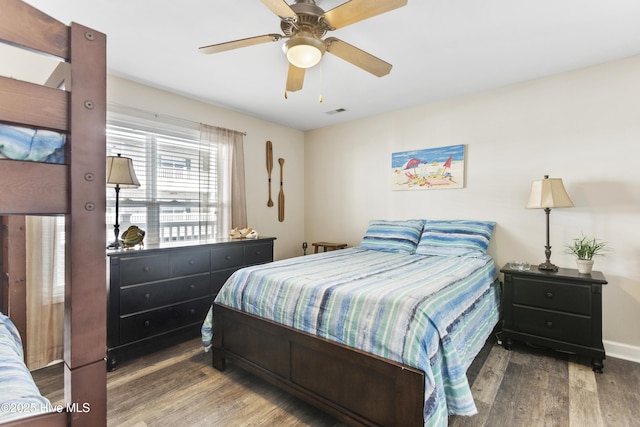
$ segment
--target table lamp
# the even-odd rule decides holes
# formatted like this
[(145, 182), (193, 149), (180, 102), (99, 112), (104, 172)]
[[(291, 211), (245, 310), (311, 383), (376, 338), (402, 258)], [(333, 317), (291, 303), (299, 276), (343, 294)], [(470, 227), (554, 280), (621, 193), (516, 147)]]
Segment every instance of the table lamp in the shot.
[(116, 249), (120, 247), (119, 230), (119, 193), (121, 188), (136, 188), (141, 186), (136, 176), (133, 166), (133, 162), (131, 158), (123, 157), (118, 152), (117, 156), (108, 156), (106, 164), (107, 187), (114, 187), (116, 195), (115, 212), (115, 220), (114, 229), (115, 241), (107, 247)]
[(544, 209), (546, 216), (546, 245), (545, 247), (546, 261), (538, 266), (538, 270), (557, 271), (558, 267), (550, 262), (551, 252), (549, 226), (549, 219), (551, 208), (558, 208), (573, 207), (574, 205), (568, 195), (560, 178), (550, 178), (546, 174), (543, 179), (532, 182), (530, 196), (525, 208), (532, 209)]

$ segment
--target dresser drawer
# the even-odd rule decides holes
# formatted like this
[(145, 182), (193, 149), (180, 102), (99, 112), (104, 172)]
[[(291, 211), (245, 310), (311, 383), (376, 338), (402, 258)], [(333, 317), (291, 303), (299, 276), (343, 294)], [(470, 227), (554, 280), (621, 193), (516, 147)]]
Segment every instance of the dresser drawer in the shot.
[(207, 297), (197, 300), (195, 300), (159, 309), (130, 316), (123, 317), (120, 321), (120, 341), (122, 344), (142, 339), (196, 323), (201, 323), (205, 317), (208, 310), (211, 304), (211, 299)]
[(240, 266), (244, 264), (244, 249), (242, 245), (230, 245), (220, 248), (211, 249), (211, 269), (213, 270), (224, 269), (232, 267)]
[(202, 274), (141, 285), (134, 285), (121, 288), (120, 295), (120, 314), (125, 315), (137, 312), (206, 296), (210, 295), (209, 273), (202, 273)]
[(513, 277), (513, 303), (585, 315), (591, 315), (591, 286), (587, 286), (549, 280), (542, 281), (523, 277)]
[(591, 344), (592, 336), (592, 319), (586, 316), (567, 314), (559, 312), (519, 306), (513, 306), (513, 317), (516, 331), (522, 332), (557, 340), (587, 346)]
[(169, 258), (168, 254), (157, 254), (159, 255), (141, 256), (137, 256), (129, 258), (122, 258), (120, 261), (120, 276), (121, 286), (137, 283), (142, 283), (160, 280), (169, 278)]
[(272, 261), (273, 257), (273, 247), (271, 243), (266, 244), (256, 244), (246, 245), (244, 249), (245, 264), (247, 265), (258, 264)]
[(170, 258), (171, 272), (171, 276), (174, 277), (189, 275), (194, 274), (208, 272), (210, 267), (210, 258), (208, 250), (194, 250), (192, 251), (187, 251), (171, 254)]
[(214, 299), (226, 281), (234, 272), (238, 270), (238, 268), (229, 269), (213, 272), (211, 274), (211, 288), (212, 295)]

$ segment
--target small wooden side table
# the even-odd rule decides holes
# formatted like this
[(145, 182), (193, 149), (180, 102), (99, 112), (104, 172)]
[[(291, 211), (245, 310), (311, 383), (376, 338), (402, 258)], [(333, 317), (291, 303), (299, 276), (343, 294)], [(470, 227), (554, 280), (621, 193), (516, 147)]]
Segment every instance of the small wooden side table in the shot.
[(343, 249), (347, 247), (347, 244), (341, 243), (318, 242), (317, 242), (311, 243), (314, 247), (314, 253), (318, 253), (318, 249), (321, 247), (323, 248), (323, 252), (327, 252), (327, 250), (330, 250)]

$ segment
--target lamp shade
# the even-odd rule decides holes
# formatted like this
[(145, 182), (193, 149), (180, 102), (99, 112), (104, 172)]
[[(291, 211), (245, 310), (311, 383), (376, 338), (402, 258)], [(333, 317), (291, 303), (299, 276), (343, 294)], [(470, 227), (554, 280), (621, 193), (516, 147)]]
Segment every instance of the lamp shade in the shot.
[(314, 66), (319, 63), (326, 50), (325, 44), (320, 40), (305, 32), (300, 32), (299, 34), (292, 38), (283, 45), (283, 49), (289, 62), (296, 67), (306, 69)]
[(133, 166), (133, 162), (131, 158), (123, 157), (119, 154), (116, 156), (107, 156), (106, 166), (107, 186), (110, 187), (114, 187), (118, 185), (122, 188), (136, 188), (141, 186), (136, 176)]
[(540, 209), (545, 208), (558, 208), (573, 207), (574, 205), (566, 191), (561, 178), (550, 178), (546, 174), (543, 180), (537, 180), (532, 183), (529, 199), (526, 205), (526, 208)]

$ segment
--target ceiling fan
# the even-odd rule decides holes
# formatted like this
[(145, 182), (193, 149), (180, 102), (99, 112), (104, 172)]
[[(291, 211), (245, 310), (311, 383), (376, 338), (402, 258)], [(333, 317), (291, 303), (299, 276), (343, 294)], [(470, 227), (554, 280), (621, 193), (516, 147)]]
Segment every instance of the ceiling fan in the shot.
[(295, 0), (295, 4), (288, 5), (284, 0), (260, 0), (281, 19), (281, 29), (284, 34), (269, 34), (216, 44), (200, 47), (199, 52), (211, 54), (254, 45), (288, 39), (283, 46), (289, 65), (285, 94), (302, 89), (306, 69), (318, 64), (326, 51), (366, 71), (379, 77), (390, 73), (392, 65), (335, 37), (322, 38), (326, 33), (407, 5), (407, 0), (350, 0), (326, 12), (316, 4), (316, 0)]

